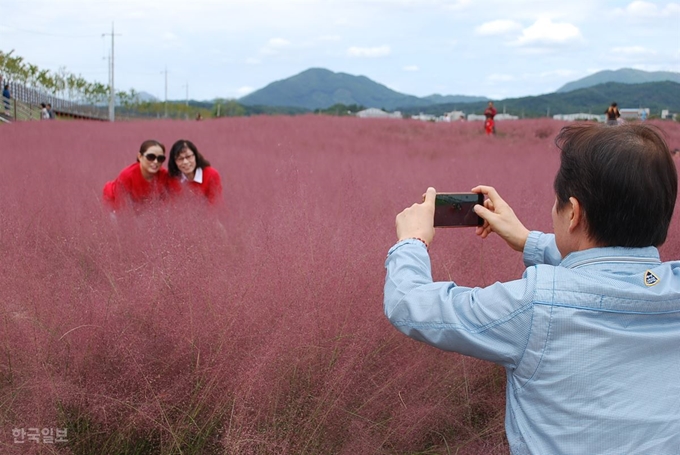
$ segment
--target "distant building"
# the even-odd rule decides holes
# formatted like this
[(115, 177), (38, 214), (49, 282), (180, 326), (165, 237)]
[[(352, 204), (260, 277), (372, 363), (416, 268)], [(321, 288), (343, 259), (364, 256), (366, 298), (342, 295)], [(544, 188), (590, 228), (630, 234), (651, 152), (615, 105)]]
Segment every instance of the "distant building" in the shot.
[(604, 114), (598, 115), (587, 113), (577, 113), (573, 114), (559, 114), (553, 115), (553, 119), (557, 120), (570, 121), (593, 121), (604, 122), (606, 117)]
[[(512, 120), (518, 120), (519, 118), (518, 116), (512, 115), (505, 113), (497, 113), (494, 118), (495, 121)], [(468, 121), (485, 121), (486, 117), (484, 115), (470, 114), (466, 117)]]
[(465, 120), (465, 113), (462, 111), (451, 111), (453, 112), (445, 113), (443, 117), (443, 121), (451, 122), (456, 121)]
[(416, 120), (425, 121), (429, 121), (433, 122), (437, 121), (437, 117), (433, 115), (420, 113), (421, 114), (411, 116), (412, 119)]
[(396, 111), (391, 113), (386, 112), (380, 109), (374, 108), (370, 108), (363, 110), (356, 113), (356, 116), (360, 118), (397, 118), (401, 119), (402, 115), (400, 111)]
[(649, 108), (642, 109), (644, 108), (622, 108), (618, 110), (620, 111), (621, 117), (625, 120), (637, 120), (641, 118), (643, 110), (646, 114), (646, 118), (650, 117), (649, 116)]
[(676, 113), (671, 113), (669, 110), (665, 109), (661, 111), (661, 119), (670, 120), (675, 120), (678, 118), (678, 114)]

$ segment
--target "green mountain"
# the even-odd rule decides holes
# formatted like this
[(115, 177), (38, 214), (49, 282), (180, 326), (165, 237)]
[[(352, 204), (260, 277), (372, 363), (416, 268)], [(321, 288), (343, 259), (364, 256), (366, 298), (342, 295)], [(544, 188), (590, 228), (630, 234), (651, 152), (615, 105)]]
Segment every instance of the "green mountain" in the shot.
[[(628, 84), (612, 82), (566, 92), (518, 98), (510, 98), (493, 102), (500, 113), (504, 111), (510, 114), (522, 117), (532, 117), (551, 116), (555, 114), (587, 113), (602, 114), (610, 104), (615, 101), (620, 108), (649, 108), (652, 115), (659, 115), (662, 109), (668, 109), (672, 112), (680, 112), (680, 83), (667, 81), (636, 84)], [(482, 114), (487, 104), (478, 102), (463, 105), (457, 104), (449, 104), (435, 105), (422, 108), (404, 107), (400, 109), (404, 115), (412, 115), (420, 113), (439, 115), (461, 108), (468, 114), (473, 113)]]
[(680, 73), (664, 71), (654, 72), (649, 72), (628, 68), (624, 68), (615, 71), (607, 70), (596, 73), (586, 77), (566, 84), (557, 90), (556, 93), (563, 93), (575, 90), (594, 86), (610, 82), (614, 82), (626, 84), (639, 84), (649, 82), (670, 81), (680, 83)]
[(420, 98), (427, 101), (431, 104), (459, 103), (482, 102), (487, 102), (491, 99), (481, 96), (452, 95), (446, 95), (435, 94)]
[(441, 102), (463, 102), (487, 100), (483, 97), (479, 97), (431, 95), (425, 98), (421, 98), (397, 92), (364, 76), (356, 76), (344, 73), (336, 73), (322, 68), (312, 68), (289, 78), (271, 83), (265, 87), (239, 99), (239, 103), (250, 106), (258, 105), (299, 107), (311, 110), (324, 109), (336, 104), (353, 105), (382, 108), (392, 110), (399, 106), (426, 106)]

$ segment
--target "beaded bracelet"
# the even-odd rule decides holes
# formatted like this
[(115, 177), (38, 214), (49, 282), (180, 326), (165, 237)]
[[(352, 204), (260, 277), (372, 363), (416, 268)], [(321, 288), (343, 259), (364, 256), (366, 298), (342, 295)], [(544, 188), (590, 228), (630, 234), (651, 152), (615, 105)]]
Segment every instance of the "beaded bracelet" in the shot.
[(426, 249), (430, 250), (429, 249), (429, 245), (423, 239), (416, 237), (412, 237), (408, 239), (412, 239), (417, 240), (421, 242), (425, 245)]

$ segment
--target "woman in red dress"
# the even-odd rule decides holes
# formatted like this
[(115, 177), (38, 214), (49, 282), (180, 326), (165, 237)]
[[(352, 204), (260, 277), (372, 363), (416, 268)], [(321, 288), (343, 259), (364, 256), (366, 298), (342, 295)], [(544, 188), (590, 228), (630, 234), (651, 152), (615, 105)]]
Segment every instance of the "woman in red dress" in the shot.
[(218, 172), (211, 167), (209, 162), (200, 154), (196, 147), (191, 141), (182, 139), (175, 142), (170, 151), (168, 167), (170, 176), (180, 181), (183, 187), (186, 186), (194, 193), (204, 196), (210, 204), (214, 204), (221, 200), (222, 190), (221, 178)]
[(498, 111), (494, 108), (493, 102), (490, 101), (487, 107), (484, 112), (485, 118), (485, 131), (487, 135), (495, 134), (495, 122), (494, 118)]
[(159, 142), (152, 139), (142, 142), (136, 162), (123, 169), (115, 180), (106, 183), (103, 190), (104, 201), (115, 211), (127, 206), (131, 206), (136, 210), (142, 207), (158, 201), (167, 200), (171, 194), (179, 191), (179, 186), (169, 176), (168, 171), (162, 168), (162, 164), (165, 160), (165, 146)]

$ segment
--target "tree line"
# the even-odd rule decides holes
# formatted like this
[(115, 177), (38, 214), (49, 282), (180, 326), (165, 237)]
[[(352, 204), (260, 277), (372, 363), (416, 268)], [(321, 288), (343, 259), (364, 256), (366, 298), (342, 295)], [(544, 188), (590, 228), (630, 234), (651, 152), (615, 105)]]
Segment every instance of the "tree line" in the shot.
[[(95, 104), (104, 102), (109, 96), (110, 90), (109, 86), (98, 82), (89, 82), (82, 77), (68, 72), (65, 67), (61, 67), (55, 72), (39, 68), (38, 66), (25, 61), (23, 57), (15, 55), (13, 50), (6, 53), (0, 50), (0, 76), (2, 76), (3, 84), (14, 80), (25, 86), (59, 98), (74, 102), (80, 102), (86, 104)], [(135, 93), (121, 92), (123, 98), (134, 97)]]

